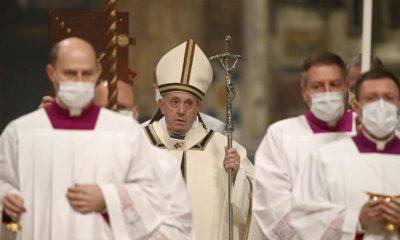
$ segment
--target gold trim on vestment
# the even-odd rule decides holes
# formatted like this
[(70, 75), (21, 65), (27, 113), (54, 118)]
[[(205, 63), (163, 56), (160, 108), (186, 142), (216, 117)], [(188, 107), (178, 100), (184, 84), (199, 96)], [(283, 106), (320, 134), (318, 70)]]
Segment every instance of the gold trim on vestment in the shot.
[(215, 132), (214, 130), (210, 130), (204, 138), (196, 144), (191, 147), (190, 150), (201, 150), (201, 151), (205, 150), (206, 147), (210, 141)]
[(193, 60), (194, 55), (195, 45), (194, 41), (191, 39), (189, 39), (186, 43), (185, 53), (184, 58), (183, 66), (182, 68), (181, 81), (179, 81), (183, 84), (189, 84), (190, 77)]
[(253, 188), (251, 179), (248, 176), (246, 177), (249, 183), (250, 188), (249, 199), (249, 208), (247, 216), (247, 220), (245, 228), (246, 233), (245, 238), (247, 240), (249, 236), (251, 222), (252, 220), (252, 200)]
[(163, 94), (174, 91), (180, 91), (189, 93), (195, 96), (198, 101), (202, 101), (201, 100), (205, 94), (200, 90), (197, 88), (193, 86), (180, 83), (167, 83), (169, 84), (164, 84), (159, 86), (159, 90), (161, 94)]
[(186, 151), (183, 151), (182, 157), (181, 168), (182, 176), (186, 184), (187, 184), (187, 168), (186, 155)]
[(157, 147), (162, 148), (167, 148), (160, 139), (156, 133), (152, 124), (151, 124), (144, 127), (145, 131), (146, 134), (152, 144)]

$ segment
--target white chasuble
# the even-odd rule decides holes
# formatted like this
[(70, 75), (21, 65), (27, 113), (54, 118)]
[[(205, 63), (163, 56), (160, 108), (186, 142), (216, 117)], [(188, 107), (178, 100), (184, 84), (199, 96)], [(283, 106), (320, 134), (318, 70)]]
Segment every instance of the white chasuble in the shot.
[[(167, 132), (164, 119), (146, 126), (145, 130), (149, 140), (152, 144), (172, 154), (176, 159), (181, 170), (186, 183), (192, 205), (193, 213), (193, 224), (196, 240), (224, 240), (228, 238), (228, 211), (227, 200), (228, 182), (227, 173), (224, 168), (223, 163), (225, 152), (224, 148), (227, 144), (226, 137), (219, 133), (212, 131), (207, 131), (199, 124), (188, 131), (184, 139), (181, 140), (170, 137)], [(246, 150), (238, 144), (234, 142), (233, 146), (237, 151), (241, 158), (241, 162), (232, 191), (232, 201), (234, 217), (234, 240), (248, 239), (248, 230), (251, 220), (251, 208), (250, 208), (252, 188), (251, 183), (253, 176), (253, 167), (246, 155)]]

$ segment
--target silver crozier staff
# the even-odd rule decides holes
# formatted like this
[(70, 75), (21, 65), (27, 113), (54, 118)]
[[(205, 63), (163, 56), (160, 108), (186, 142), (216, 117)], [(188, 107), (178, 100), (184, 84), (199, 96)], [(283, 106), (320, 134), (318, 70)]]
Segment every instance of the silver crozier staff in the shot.
[[(232, 102), (235, 96), (234, 89), (231, 78), (232, 73), (238, 61), (241, 57), (241, 55), (234, 55), (229, 52), (229, 43), (231, 39), (230, 35), (225, 36), (225, 52), (221, 54), (218, 54), (209, 58), (210, 62), (211, 61), (218, 58), (222, 67), (225, 71), (226, 89), (226, 121), (225, 130), (227, 137), (228, 145), (228, 149), (232, 147), (232, 134), (234, 130), (234, 127), (232, 119)], [(229, 240), (233, 240), (233, 213), (231, 201), (232, 181), (232, 171), (230, 168), (228, 171), (228, 213), (229, 235)], [(230, 67), (229, 65), (231, 61), (234, 64)]]

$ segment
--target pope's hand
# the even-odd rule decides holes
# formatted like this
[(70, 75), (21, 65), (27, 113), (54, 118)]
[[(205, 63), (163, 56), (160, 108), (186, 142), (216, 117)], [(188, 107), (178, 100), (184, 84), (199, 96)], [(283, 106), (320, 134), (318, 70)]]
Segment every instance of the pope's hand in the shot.
[(226, 170), (231, 169), (232, 171), (232, 177), (234, 181), (235, 179), (240, 166), (240, 157), (234, 148), (227, 149), (227, 147), (225, 147), (225, 154), (224, 163), (224, 167)]
[(13, 221), (18, 221), (19, 218), (22, 213), (26, 212), (26, 209), (24, 205), (22, 197), (20, 195), (13, 193), (6, 193), (2, 200), (4, 211)]
[(104, 197), (100, 188), (97, 184), (76, 184), (68, 189), (66, 196), (72, 208), (76, 211), (82, 213), (100, 212), (104, 211), (106, 207)]

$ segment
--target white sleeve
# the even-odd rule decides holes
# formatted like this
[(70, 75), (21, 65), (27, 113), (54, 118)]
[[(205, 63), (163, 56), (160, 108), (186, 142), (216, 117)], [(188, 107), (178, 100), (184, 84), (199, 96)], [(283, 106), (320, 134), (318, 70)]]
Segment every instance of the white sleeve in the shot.
[(237, 173), (232, 192), (232, 204), (234, 212), (236, 216), (237, 220), (243, 224), (245, 224), (249, 221), (248, 217), (251, 216), (251, 210), (252, 188), (252, 183), (254, 176), (254, 167), (250, 161), (247, 157), (246, 151), (243, 147), (234, 145), (240, 156), (240, 167)]
[(18, 192), (19, 186), (18, 175), (17, 171), (18, 161), (18, 143), (16, 129), (15, 130), (15, 124), (10, 123), (3, 132), (0, 137), (0, 212), (3, 208), (1, 199), (2, 200), (4, 196), (7, 192)]
[(165, 220), (167, 216), (168, 202), (168, 193), (166, 185), (160, 178), (156, 163), (156, 156), (145, 142), (145, 139), (139, 134), (134, 135), (134, 132), (131, 137), (135, 140), (128, 151), (131, 151), (131, 161), (127, 166), (126, 175), (124, 183), (119, 184), (101, 184), (100, 186), (104, 195), (111, 226), (115, 239), (148, 239), (150, 235), (154, 233)]
[(282, 145), (282, 134), (275, 124), (271, 126), (268, 130), (256, 152), (255, 159), (255, 181), (253, 203), (253, 213), (262, 233), (265, 238), (272, 239), (290, 238), (293, 234), (293, 230), (289, 224), (288, 214), (292, 205), (292, 180), (289, 174), (288, 163)]
[(191, 206), (188, 193), (181, 173), (174, 157), (167, 153), (155, 147), (152, 147), (157, 154), (158, 155), (157, 164), (161, 170), (162, 180), (167, 183), (169, 192), (168, 207), (168, 216), (158, 229), (149, 239), (152, 240), (166, 239), (171, 240), (177, 239), (184, 240), (188, 240), (192, 239), (193, 232), (192, 227), (192, 217)]
[(356, 231), (358, 219), (358, 212), (352, 209), (347, 209), (345, 206), (331, 202), (329, 191), (329, 186), (327, 182), (327, 175), (326, 166), (322, 163), (320, 151), (315, 151), (305, 163), (294, 189), (294, 205), (290, 214), (291, 224), (295, 229), (296, 233), (303, 239), (354, 239)]
[[(254, 173), (254, 168), (252, 164), (247, 157), (247, 153), (245, 149), (240, 145), (236, 142), (233, 142), (233, 148), (235, 148), (240, 157), (240, 167), (237, 173), (235, 181), (232, 190), (231, 201), (233, 213), (233, 224), (235, 225), (244, 232), (248, 232), (251, 222), (251, 210), (252, 188), (252, 184)], [(225, 196), (228, 196), (228, 179), (227, 174), (224, 168), (223, 169), (222, 182)]]
[[(240, 166), (238, 171), (236, 177), (235, 181), (232, 187), (232, 191), (231, 200), (233, 211), (234, 222), (241, 224), (246, 224), (250, 212), (251, 192), (251, 182), (253, 179), (253, 166), (247, 157), (246, 151), (242, 146), (235, 142), (233, 142), (233, 147), (237, 152), (240, 157)], [(223, 169), (223, 174), (221, 174), (221, 181), (226, 199), (228, 199), (228, 175), (224, 167)]]

